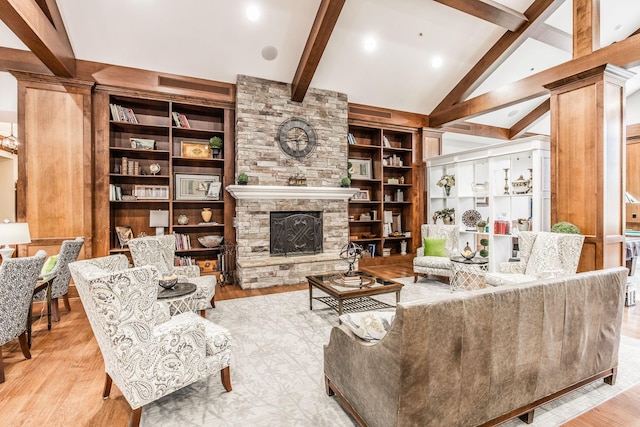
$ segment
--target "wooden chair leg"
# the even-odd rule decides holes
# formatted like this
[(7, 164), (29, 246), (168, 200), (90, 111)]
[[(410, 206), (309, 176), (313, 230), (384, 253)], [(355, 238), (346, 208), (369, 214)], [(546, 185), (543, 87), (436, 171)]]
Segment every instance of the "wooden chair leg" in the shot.
[(534, 417), (534, 410), (532, 410), (528, 412), (519, 416), (519, 419), (523, 421), (528, 424), (529, 424), (533, 423)]
[(65, 308), (68, 311), (66, 312), (70, 312), (71, 311), (70, 302), (69, 304), (68, 294), (64, 294), (62, 297)]
[(200, 310), (200, 315), (201, 317), (206, 319), (206, 310), (202, 309), (204, 310)]
[(30, 354), (27, 336), (27, 334), (25, 330), (19, 337), (18, 336), (20, 345), (22, 352), (26, 359), (31, 359), (31, 354)]
[(142, 407), (140, 407), (132, 411), (129, 422), (129, 427), (139, 427), (141, 418)]
[(105, 381), (103, 389), (103, 399), (107, 399), (109, 397), (112, 384), (112, 379), (107, 372), (106, 374), (105, 372)]
[(0, 346), (0, 383), (2, 383), (5, 381), (4, 368), (2, 352), (2, 346)]
[(60, 317), (59, 313), (58, 298), (52, 298), (51, 301), (51, 307), (53, 320), (57, 322), (59, 321)]
[(231, 381), (230, 376), (230, 367), (228, 366), (221, 370), (221, 378), (222, 384), (226, 391), (228, 392), (232, 391)]
[(418, 276), (418, 274), (414, 274), (414, 283), (416, 283), (418, 279), (419, 274)]
[(214, 307), (215, 309), (215, 293), (214, 295), (210, 301), (210, 303), (213, 309)]

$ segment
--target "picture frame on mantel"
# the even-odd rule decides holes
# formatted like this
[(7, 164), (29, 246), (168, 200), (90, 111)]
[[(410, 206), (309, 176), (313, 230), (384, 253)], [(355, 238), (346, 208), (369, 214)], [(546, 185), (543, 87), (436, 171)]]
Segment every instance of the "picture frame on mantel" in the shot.
[(371, 159), (348, 159), (352, 166), (349, 171), (351, 175), (351, 179), (372, 179), (372, 163)]
[(219, 175), (194, 174), (187, 174), (175, 173), (175, 200), (219, 200), (221, 185), (221, 180)]

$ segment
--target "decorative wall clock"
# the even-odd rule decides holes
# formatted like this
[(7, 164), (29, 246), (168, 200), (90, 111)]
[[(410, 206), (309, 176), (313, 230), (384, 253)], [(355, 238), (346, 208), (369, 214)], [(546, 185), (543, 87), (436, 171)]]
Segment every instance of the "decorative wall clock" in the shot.
[(316, 138), (316, 134), (312, 126), (303, 119), (294, 117), (283, 122), (280, 126), (277, 138), (280, 149), (289, 156), (295, 159), (302, 159), (308, 157), (314, 152), (317, 143)]

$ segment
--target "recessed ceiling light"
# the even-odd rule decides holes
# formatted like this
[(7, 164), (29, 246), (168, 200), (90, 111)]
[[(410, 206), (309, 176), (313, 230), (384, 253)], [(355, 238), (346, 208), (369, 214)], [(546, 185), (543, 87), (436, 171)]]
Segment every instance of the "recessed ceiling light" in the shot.
[(508, 117), (512, 117), (516, 115), (517, 113), (518, 115), (519, 110), (517, 109), (513, 109), (515, 110), (511, 110), (508, 114)]
[(431, 64), (433, 68), (439, 68), (442, 66), (443, 62), (443, 61), (442, 57), (438, 56), (434, 57), (433, 57), (431, 61)]
[(255, 22), (259, 19), (260, 15), (260, 10), (255, 4), (251, 4), (246, 7), (246, 15), (249, 20), (253, 22)]
[(365, 38), (364, 43), (364, 49), (368, 52), (372, 52), (376, 49), (377, 45), (376, 39), (371, 36), (369, 36)]
[(623, 28), (623, 25), (621, 24), (617, 24), (614, 28), (615, 31), (618, 31)]
[(269, 61), (273, 60), (277, 57), (278, 53), (277, 49), (275, 47), (271, 46), (267, 46), (263, 48), (261, 52), (262, 56), (264, 59)]

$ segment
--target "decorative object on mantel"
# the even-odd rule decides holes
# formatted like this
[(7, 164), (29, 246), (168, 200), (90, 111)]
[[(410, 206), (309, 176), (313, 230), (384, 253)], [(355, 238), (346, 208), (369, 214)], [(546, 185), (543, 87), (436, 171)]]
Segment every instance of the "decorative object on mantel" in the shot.
[(182, 214), (178, 216), (177, 221), (179, 225), (187, 225), (189, 221), (189, 219), (186, 215)]
[(201, 216), (204, 222), (208, 223), (211, 220), (212, 214), (211, 208), (206, 207), (204, 208), (203, 208), (201, 212)]
[(444, 174), (437, 183), (438, 186), (443, 187), (446, 198), (450, 195), (450, 191), (452, 186), (455, 186), (455, 177), (456, 176), (448, 174)]
[(530, 185), (530, 181), (525, 179), (522, 174), (520, 175), (517, 180), (516, 180), (511, 183), (513, 190), (515, 194), (525, 194), (529, 192)]
[(247, 185), (248, 183), (248, 175), (244, 172), (243, 172), (239, 174), (237, 178), (237, 181), (239, 185)]
[(355, 276), (355, 272), (353, 266), (358, 259), (362, 257), (363, 247), (353, 242), (348, 242), (342, 249), (340, 253), (340, 258), (349, 264), (349, 269), (343, 276), (350, 277)]
[(294, 176), (290, 176), (288, 179), (288, 185), (291, 186), (306, 186), (306, 182), (307, 178), (303, 175), (299, 174)]
[(351, 183), (351, 179), (349, 177), (345, 177), (341, 179), (341, 187), (347, 188), (350, 187)]
[(154, 163), (149, 166), (149, 169), (152, 175), (155, 175), (159, 173), (161, 169), (161, 167), (158, 163)]
[(509, 191), (508, 174), (509, 168), (504, 168), (505, 176), (504, 196), (505, 195), (509, 195)]

